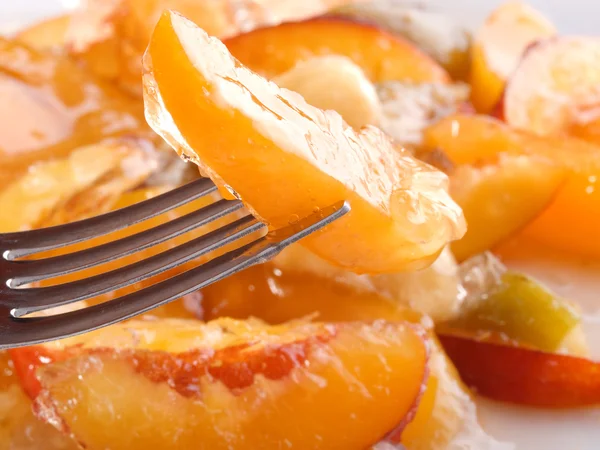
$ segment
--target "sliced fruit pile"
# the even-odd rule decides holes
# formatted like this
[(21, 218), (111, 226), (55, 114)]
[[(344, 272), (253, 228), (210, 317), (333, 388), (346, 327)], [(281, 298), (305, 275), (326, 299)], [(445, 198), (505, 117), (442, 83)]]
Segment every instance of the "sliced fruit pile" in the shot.
[[(35, 402), (38, 414), (63, 426), (88, 448), (107, 448), (120, 449), (158, 447), (223, 449), (248, 445), (253, 448), (276, 448), (287, 445), (309, 448), (367, 448), (386, 436), (399, 434), (406, 423), (405, 417), (413, 411), (426, 379), (428, 351), (419, 327), (396, 322), (329, 324), (294, 322), (280, 326), (267, 326), (257, 321), (241, 322), (223, 318), (203, 325), (198, 322), (164, 319), (151, 322), (133, 322), (70, 341), (54, 343), (47, 347), (11, 351), (16, 367)], [(36, 381), (33, 369), (41, 364)], [(357, 426), (348, 426), (348, 415)], [(281, 410), (294, 412), (282, 416)]]
[[(0, 353), (0, 449), (165, 449), (292, 448), (363, 450), (382, 443), (413, 450), (443, 450), (466, 443), (473, 434), (484, 447), (487, 434), (478, 428), (473, 392), (497, 400), (544, 408), (580, 407), (600, 404), (600, 365), (590, 360), (578, 305), (551, 292), (532, 277), (507, 269), (491, 252), (515, 236), (592, 258), (600, 257), (600, 198), (594, 187), (600, 175), (600, 130), (597, 119), (599, 39), (562, 37), (545, 17), (525, 4), (510, 1), (493, 12), (473, 38), (444, 17), (384, 0), (241, 0), (91, 0), (71, 14), (44, 21), (0, 42), (0, 120), (10, 125), (0, 136), (0, 233), (61, 224), (131, 205), (176, 187), (191, 172), (161, 140), (215, 181), (223, 197), (239, 199), (274, 230), (344, 199), (352, 206), (349, 214), (275, 257), (131, 321), (72, 338)], [(52, 284), (99, 276), (175, 247), (224, 223), (219, 222), (115, 261), (52, 280)], [(214, 200), (210, 197), (90, 242), (43, 253), (51, 257), (112, 241), (180, 217)], [(95, 305), (153, 284), (198, 264), (192, 261), (150, 279), (85, 301)]]

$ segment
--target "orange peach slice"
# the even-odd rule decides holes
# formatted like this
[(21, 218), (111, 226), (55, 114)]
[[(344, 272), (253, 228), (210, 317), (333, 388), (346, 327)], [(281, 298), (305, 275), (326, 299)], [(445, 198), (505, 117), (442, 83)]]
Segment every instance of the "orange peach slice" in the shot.
[(33, 414), (31, 401), (23, 391), (15, 371), (15, 365), (4, 350), (0, 355), (0, 406), (0, 449), (5, 450), (32, 450), (40, 448), (47, 450), (75, 450), (79, 448), (75, 441), (62, 434), (52, 426), (37, 419)]
[(270, 323), (277, 324), (300, 317), (314, 317), (319, 321), (385, 320), (406, 320), (419, 323), (421, 315), (383, 296), (371, 289), (312, 274), (282, 270), (272, 263), (266, 263), (246, 270), (202, 290), (201, 304), (206, 320), (222, 317), (245, 319), (249, 317), (257, 317)]
[(427, 145), (432, 148), (439, 147), (455, 162), (466, 164), (495, 163), (500, 153), (539, 156), (567, 170), (565, 183), (547, 209), (530, 225), (524, 230), (524, 234), (548, 246), (592, 257), (600, 257), (600, 215), (594, 212), (600, 210), (600, 196), (597, 192), (596, 183), (600, 176), (600, 147), (575, 138), (563, 137), (539, 137), (528, 133), (517, 131), (494, 119), (482, 116), (455, 116), (442, 120), (424, 132)]
[(533, 43), (541, 39), (556, 35), (556, 30), (552, 23), (541, 14), (530, 6), (519, 1), (509, 1), (497, 8), (486, 20), (476, 36), (472, 48), (470, 82), (472, 89), (472, 101), (478, 112), (490, 112), (500, 99), (506, 82), (513, 73), (526, 49)]
[(66, 34), (71, 20), (71, 16), (67, 14), (54, 17), (35, 24), (21, 31), (15, 36), (17, 40), (27, 45), (40, 50), (48, 50), (58, 48), (64, 46)]
[[(96, 214), (103, 212), (103, 202), (117, 199), (122, 192), (138, 185), (157, 167), (156, 158), (144, 150), (144, 143), (131, 140), (124, 140), (96, 144), (76, 149), (67, 158), (41, 162), (31, 166), (27, 172), (0, 190), (0, 202), (3, 206), (3, 213), (0, 217), (0, 232), (23, 231), (45, 226), (56, 225), (58, 216), (73, 219), (77, 210), (94, 210)], [(89, 198), (96, 188), (99, 192), (93, 200)], [(87, 198), (78, 198), (79, 194)]]
[(233, 56), (249, 68), (266, 77), (271, 78), (289, 70), (299, 62), (309, 59), (314, 56), (333, 54), (345, 56), (353, 60), (364, 72), (373, 83), (394, 80), (416, 82), (449, 82), (449, 76), (441, 66), (411, 43), (374, 26), (349, 20), (330, 18), (318, 18), (300, 22), (285, 23), (272, 27), (262, 28), (223, 41)]
[[(192, 321), (165, 320), (150, 322), (131, 322), (120, 327), (112, 339), (113, 347), (107, 347), (114, 330), (107, 336), (91, 335), (90, 342), (63, 348), (72, 354), (64, 361), (47, 364), (36, 371), (42, 386), (35, 403), (38, 415), (72, 434), (88, 448), (110, 448), (116, 450), (136, 448), (179, 448), (218, 449), (292, 446), (315, 449), (346, 448), (367, 448), (391, 433), (397, 433), (417, 404), (426, 374), (427, 348), (420, 331), (408, 324), (379, 321), (374, 323), (315, 324), (298, 322), (272, 328), (259, 323), (223, 319), (205, 324)], [(282, 417), (281, 410), (294, 412)]]
[(529, 49), (508, 83), (503, 100), (503, 118), (509, 125), (541, 135), (556, 135), (573, 131), (600, 144), (600, 136), (593, 131), (600, 122), (600, 38), (592, 37), (562, 37), (541, 42)]
[(408, 2), (386, 1), (368, 1), (364, 2), (354, 2), (332, 11), (331, 15), (351, 18), (360, 21), (369, 21), (394, 34), (404, 37), (431, 56), (442, 65), (455, 80), (466, 80), (469, 70), (471, 37), (468, 29), (446, 14), (429, 10), (429, 8), (416, 8)]
[(4, 185), (24, 172), (31, 163), (66, 156), (75, 148), (96, 143), (104, 138), (126, 135), (141, 135), (149, 132), (142, 115), (142, 105), (126, 96), (112, 86), (94, 78), (69, 59), (61, 55), (34, 50), (16, 41), (0, 38), (0, 121), (3, 125), (3, 130), (0, 134), (0, 182)]
[(389, 137), (374, 126), (355, 131), (336, 112), (320, 110), (307, 104), (301, 96), (276, 86), (244, 67), (228, 53), (224, 45), (178, 14), (167, 11), (158, 23), (145, 56), (144, 86), (147, 118), (152, 127), (179, 152), (205, 170), (229, 198), (233, 192), (272, 227), (278, 228), (342, 200), (348, 201), (353, 209), (347, 216), (302, 242), (320, 256), (340, 266), (360, 272), (389, 272), (425, 266), (431, 262), (446, 244), (464, 233), (463, 214), (447, 193), (447, 176), (417, 160), (406, 150), (397, 148)]
[(441, 335), (440, 339), (447, 353), (456, 366), (464, 381), (482, 395), (498, 400), (532, 406), (550, 408), (569, 408), (596, 405), (600, 403), (600, 364), (587, 359), (572, 356), (546, 353), (537, 350), (478, 340), (469, 337), (453, 335)]
[[(361, 320), (400, 320), (430, 322), (416, 312), (369, 289), (369, 279), (360, 285), (350, 274), (337, 273), (333, 275), (325, 269), (320, 277), (317, 273), (293, 270), (276, 259), (272, 262), (253, 267), (202, 290), (202, 307), (207, 318), (226, 316), (238, 318), (257, 317), (272, 323), (279, 323), (302, 316), (314, 317), (319, 320), (330, 322)], [(461, 382), (452, 364), (447, 359), (437, 342), (433, 340), (431, 349), (430, 374), (424, 394), (415, 416), (402, 433), (401, 439), (407, 448), (438, 450), (444, 450), (473, 412), (474, 406), (468, 392)], [(405, 291), (414, 293), (415, 301), (422, 300), (433, 291), (440, 290), (439, 282), (432, 276), (426, 279), (423, 272), (398, 274), (397, 284), (402, 285)], [(298, 260), (306, 250), (297, 247), (287, 257)], [(413, 276), (415, 285), (418, 281), (424, 291), (422, 295), (411, 288)], [(323, 268), (318, 265), (315, 270)]]
[(451, 194), (463, 210), (468, 226), (467, 232), (462, 239), (452, 244), (452, 249), (457, 260), (462, 261), (474, 255), (490, 249), (505, 239), (520, 231), (550, 205), (562, 186), (564, 178), (564, 170), (543, 159), (524, 156), (511, 156), (503, 155), (496, 164), (480, 167), (460, 166), (451, 174)]

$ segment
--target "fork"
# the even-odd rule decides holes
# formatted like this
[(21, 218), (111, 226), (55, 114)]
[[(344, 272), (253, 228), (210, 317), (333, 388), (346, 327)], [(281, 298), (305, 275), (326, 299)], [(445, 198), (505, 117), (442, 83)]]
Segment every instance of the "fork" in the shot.
[[(175, 300), (255, 264), (267, 261), (288, 245), (323, 227), (350, 211), (348, 203), (342, 201), (285, 227), (268, 233), (265, 225), (248, 213), (220, 227), (185, 243), (150, 257), (105, 273), (76, 281), (44, 287), (27, 287), (30, 283), (53, 278), (115, 260), (161, 243), (242, 210), (242, 201), (221, 199), (176, 219), (114, 241), (71, 253), (38, 259), (22, 259), (44, 251), (63, 247), (120, 230), (216, 192), (217, 188), (209, 179), (201, 178), (169, 192), (131, 206), (88, 219), (63, 225), (29, 231), (0, 234), (0, 349), (36, 344), (87, 332), (125, 320)], [(211, 252), (226, 245), (238, 243), (241, 239), (259, 233), (258, 237), (192, 269), (142, 289), (102, 303), (71, 311), (32, 317), (27, 316), (90, 298), (142, 281)]]

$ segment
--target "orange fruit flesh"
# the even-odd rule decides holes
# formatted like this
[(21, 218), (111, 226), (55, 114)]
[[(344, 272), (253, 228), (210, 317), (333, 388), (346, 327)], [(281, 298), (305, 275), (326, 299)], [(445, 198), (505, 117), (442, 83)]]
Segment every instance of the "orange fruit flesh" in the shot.
[(0, 135), (0, 180), (3, 184), (12, 180), (27, 169), (34, 162), (65, 156), (75, 148), (100, 141), (104, 138), (125, 135), (138, 136), (149, 132), (143, 121), (141, 104), (127, 97), (115, 88), (92, 77), (67, 58), (61, 55), (34, 50), (16, 41), (0, 38), (0, 96), (3, 100), (0, 104), (0, 121), (3, 125), (3, 131)]
[(4, 450), (20, 449), (31, 450), (42, 448), (46, 450), (75, 450), (79, 447), (69, 438), (62, 434), (51, 425), (37, 419), (33, 413), (30, 400), (24, 393), (19, 385), (20, 381), (15, 372), (15, 368), (7, 352), (3, 351), (0, 355), (0, 389), (2, 401), (0, 403), (0, 448)]
[(225, 192), (233, 191), (259, 216), (273, 228), (279, 228), (342, 200), (350, 202), (352, 210), (347, 216), (304, 240), (304, 244), (320, 256), (340, 266), (361, 272), (389, 272), (428, 265), (448, 241), (461, 236), (465, 232), (462, 213), (447, 194), (447, 176), (415, 159), (407, 151), (396, 149), (387, 136), (372, 126), (354, 131), (334, 111), (321, 111), (305, 103), (300, 96), (277, 87), (247, 69), (229, 55), (224, 46), (178, 14), (166, 12), (157, 25), (145, 56), (144, 88), (147, 118), (152, 127), (176, 149), (201, 166)]
[(600, 257), (600, 214), (594, 213), (600, 210), (600, 195), (596, 192), (595, 184), (600, 174), (600, 148), (579, 139), (567, 137), (540, 137), (517, 131), (496, 120), (481, 116), (455, 116), (443, 120), (426, 131), (428, 145), (438, 146), (446, 152), (450, 158), (463, 164), (495, 162), (501, 154), (540, 156), (566, 172), (566, 178), (553, 200), (544, 211), (523, 230), (524, 234), (548, 246), (592, 257)]
[(527, 47), (538, 40), (556, 35), (556, 29), (543, 15), (525, 3), (517, 2), (508, 2), (502, 4), (487, 18), (482, 27), (478, 32), (472, 48), (470, 82), (472, 89), (472, 101), (478, 112), (489, 113), (501, 98), (505, 84), (514, 71)]
[(450, 77), (440, 65), (410, 42), (374, 26), (350, 20), (331, 17), (312, 19), (301, 22), (291, 22), (271, 27), (262, 28), (230, 38), (224, 41), (231, 54), (247, 67), (268, 78), (272, 78), (291, 69), (299, 62), (313, 57), (332, 54), (347, 56), (355, 62), (372, 82), (380, 82), (394, 80), (419, 83), (450, 82)]
[(295, 273), (278, 269), (272, 262), (252, 267), (202, 290), (202, 307), (207, 321), (222, 316), (243, 319), (254, 316), (270, 323), (277, 324), (303, 317), (310, 317), (314, 315), (316, 320), (329, 321), (377, 320), (382, 318), (388, 320), (406, 320), (417, 323), (421, 318), (420, 314), (399, 305), (375, 292), (360, 289), (333, 279), (320, 277), (305, 273)]
[(482, 167), (460, 166), (451, 174), (451, 193), (464, 212), (469, 228), (464, 238), (451, 244), (452, 251), (458, 261), (463, 261), (474, 255), (493, 248), (503, 241), (519, 232), (543, 212), (553, 201), (564, 184), (565, 175), (564, 170), (543, 159), (524, 156), (501, 155), (497, 163)]
[[(202, 290), (202, 307), (207, 320), (223, 317), (243, 319), (254, 317), (276, 324), (302, 317), (313, 317), (317, 320), (328, 322), (378, 320), (419, 322), (423, 319), (421, 315), (378, 294), (329, 277), (325, 278), (309, 273), (280, 270), (275, 263), (267, 263), (259, 266), (252, 267)], [(469, 395), (452, 366), (443, 353), (436, 342), (432, 342), (430, 373), (425, 390), (414, 419), (403, 430), (401, 440), (409, 448), (439, 450), (444, 449), (460, 430), (465, 420), (464, 402), (470, 402)]]
[(124, 325), (144, 333), (132, 349), (84, 349), (70, 359), (43, 367), (38, 372), (43, 388), (36, 401), (38, 413), (50, 420), (56, 420), (88, 448), (134, 449), (171, 447), (209, 449), (246, 448), (276, 448), (285, 444), (300, 448), (368, 448), (399, 426), (414, 407), (424, 379), (427, 351), (422, 337), (411, 326), (399, 323), (293, 324), (275, 327), (226, 320), (202, 325), (196, 322), (168, 321)]

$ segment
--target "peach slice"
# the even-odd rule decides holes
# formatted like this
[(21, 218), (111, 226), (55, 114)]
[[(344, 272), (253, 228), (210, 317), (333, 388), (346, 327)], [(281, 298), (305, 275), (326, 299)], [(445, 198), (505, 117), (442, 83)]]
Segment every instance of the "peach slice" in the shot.
[(478, 112), (489, 113), (500, 99), (507, 80), (509, 80), (525, 51), (533, 42), (556, 35), (556, 30), (552, 23), (539, 12), (528, 5), (519, 1), (509, 1), (501, 5), (488, 17), (475, 37), (472, 48), (470, 82), (472, 89), (472, 101)]
[[(41, 162), (31, 166), (27, 172), (0, 190), (0, 202), (3, 206), (3, 213), (0, 217), (0, 232), (24, 231), (35, 228), (54, 225), (61, 221), (56, 219), (62, 214), (64, 218), (83, 218), (75, 213), (78, 209), (88, 210), (93, 209), (96, 214), (103, 212), (103, 203), (116, 199), (123, 192), (141, 183), (156, 166), (156, 158), (144, 149), (144, 143), (132, 140), (124, 140), (96, 144), (74, 150), (67, 158)], [(97, 195), (92, 194), (97, 190)]]
[[(390, 287), (391, 280), (367, 280), (362, 275), (359, 280), (353, 274), (331, 273), (336, 268), (325, 268), (311, 259), (305, 262), (312, 265), (317, 273), (296, 269), (278, 257), (273, 262), (253, 267), (202, 290), (202, 307), (207, 318), (226, 316), (238, 318), (257, 317), (272, 323), (279, 323), (299, 317), (306, 316), (329, 322), (361, 320), (406, 320), (412, 322), (431, 323), (428, 319), (402, 305), (398, 299), (392, 300), (369, 288), (372, 281)], [(474, 408), (468, 392), (461, 382), (453, 366), (447, 359), (435, 339), (431, 344), (430, 374), (425, 391), (414, 418), (402, 433), (401, 441), (409, 448), (439, 450), (445, 449), (469, 418)], [(395, 292), (404, 290), (400, 296), (423, 301), (438, 300), (437, 309), (444, 309), (443, 301), (450, 301), (440, 295), (447, 292), (442, 283), (432, 274), (414, 272), (405, 274), (390, 275), (385, 277), (397, 277), (396, 284), (400, 286)], [(296, 245), (285, 251), (281, 256), (296, 262), (305, 257), (306, 250)], [(416, 292), (415, 286), (418, 282), (424, 292)], [(448, 314), (435, 311), (439, 317)], [(440, 291), (439, 300), (433, 292)], [(431, 272), (432, 266), (422, 272)]]
[[(62, 349), (70, 354), (67, 359), (40, 367), (37, 372), (42, 388), (35, 401), (38, 415), (74, 435), (80, 443), (91, 449), (172, 448), (226, 449), (231, 448), (278, 448), (286, 444), (301, 448), (366, 448), (402, 428), (417, 404), (426, 374), (427, 350), (421, 331), (409, 324), (387, 322), (326, 324), (297, 322), (271, 328), (255, 321), (242, 322), (226, 319), (205, 323), (171, 320), (131, 322), (109, 331), (109, 336), (93, 335)], [(282, 409), (295, 413), (282, 416)]]
[(447, 353), (456, 366), (464, 381), (482, 395), (497, 400), (544, 408), (568, 408), (595, 405), (600, 404), (600, 364), (587, 359), (571, 356), (548, 353), (528, 348), (524, 348), (477, 340), (470, 337), (454, 335), (441, 335), (440, 339)]
[(474, 255), (490, 249), (505, 239), (517, 233), (538, 216), (550, 205), (562, 187), (565, 177), (564, 170), (543, 159), (524, 156), (513, 156), (503, 155), (496, 164), (481, 167), (459, 166), (451, 175), (451, 194), (463, 210), (468, 226), (467, 232), (462, 239), (452, 244), (452, 250), (458, 261), (462, 261)]
[(210, 34), (222, 38), (236, 35), (261, 26), (273, 25), (290, 20), (300, 20), (325, 13), (328, 9), (347, 4), (352, 0), (305, 0), (300, 2), (296, 0), (213, 0), (201, 1), (179, 0), (88, 0), (73, 12), (73, 18), (67, 33), (67, 47), (72, 55), (82, 62), (94, 73), (117, 84), (137, 96), (141, 95), (140, 81), (141, 65), (141, 58), (153, 29), (163, 11), (170, 8), (178, 11), (197, 23)]
[(373, 290), (327, 277), (320, 277), (312, 274), (281, 270), (275, 263), (266, 263), (246, 270), (202, 290), (201, 304), (206, 320), (222, 317), (231, 317), (241, 319), (256, 317), (269, 323), (277, 324), (303, 317), (313, 317), (321, 321), (378, 320), (376, 319), (420, 321), (421, 315), (385, 297)]
[(555, 135), (573, 132), (600, 144), (600, 135), (594, 132), (600, 122), (599, 110), (600, 104), (600, 38), (592, 37), (562, 37), (541, 42), (529, 49), (508, 83), (503, 99), (503, 118), (511, 126), (541, 135)]
[(477, 163), (494, 163), (500, 153), (519, 155), (525, 154), (542, 157), (566, 169), (566, 181), (550, 206), (531, 224), (524, 230), (524, 234), (548, 246), (592, 257), (600, 257), (600, 215), (593, 213), (600, 210), (600, 198), (595, 185), (600, 176), (600, 147), (575, 138), (565, 137), (539, 137), (528, 133), (517, 131), (494, 119), (482, 116), (455, 116), (443, 120), (425, 131), (425, 140), (430, 148), (438, 147), (444, 150), (453, 162), (464, 164)]
[(41, 50), (49, 50), (64, 47), (67, 30), (70, 24), (71, 16), (66, 14), (42, 21), (28, 27), (21, 31), (15, 36), (17, 40), (31, 47)]
[(41, 448), (45, 450), (75, 450), (79, 448), (76, 443), (50, 425), (39, 420), (33, 415), (31, 400), (25, 394), (21, 388), (19, 380), (15, 372), (15, 367), (7, 352), (3, 350), (0, 354), (0, 401), (0, 449), (5, 450), (33, 450)]
[(442, 65), (455, 80), (466, 80), (469, 70), (471, 37), (468, 29), (446, 14), (429, 10), (429, 8), (416, 8), (408, 2), (384, 1), (369, 1), (365, 2), (354, 2), (331, 11), (331, 15), (345, 17), (360, 21), (369, 21), (394, 34), (404, 37), (431, 56)]
[(113, 87), (94, 78), (72, 61), (62, 55), (40, 52), (15, 41), (0, 37), (0, 121), (3, 125), (3, 131), (0, 135), (0, 180), (3, 186), (24, 172), (32, 162), (67, 156), (74, 148), (98, 142), (104, 138), (126, 135), (138, 136), (150, 133), (143, 119), (141, 104), (125, 96)]
[(158, 23), (145, 56), (144, 86), (147, 118), (152, 127), (179, 152), (205, 170), (229, 198), (233, 192), (272, 227), (279, 228), (326, 206), (346, 199), (353, 210), (345, 217), (303, 241), (314, 252), (340, 266), (363, 272), (388, 272), (425, 266), (430, 263), (448, 241), (462, 236), (464, 229), (462, 213), (448, 195), (446, 175), (417, 160), (406, 150), (397, 148), (388, 136), (375, 127), (367, 127), (355, 132), (335, 111), (322, 111), (307, 104), (301, 96), (276, 86), (244, 67), (229, 54), (224, 45), (178, 14), (167, 11)]
[(374, 26), (355, 21), (331, 18), (317, 18), (299, 22), (290, 22), (267, 28), (261, 28), (223, 41), (233, 56), (250, 69), (268, 78), (272, 78), (291, 69), (299, 62), (309, 59), (314, 56), (333, 54), (345, 56), (353, 60), (373, 83), (394, 80), (410, 82), (449, 82), (449, 76), (441, 66), (411, 43)]

